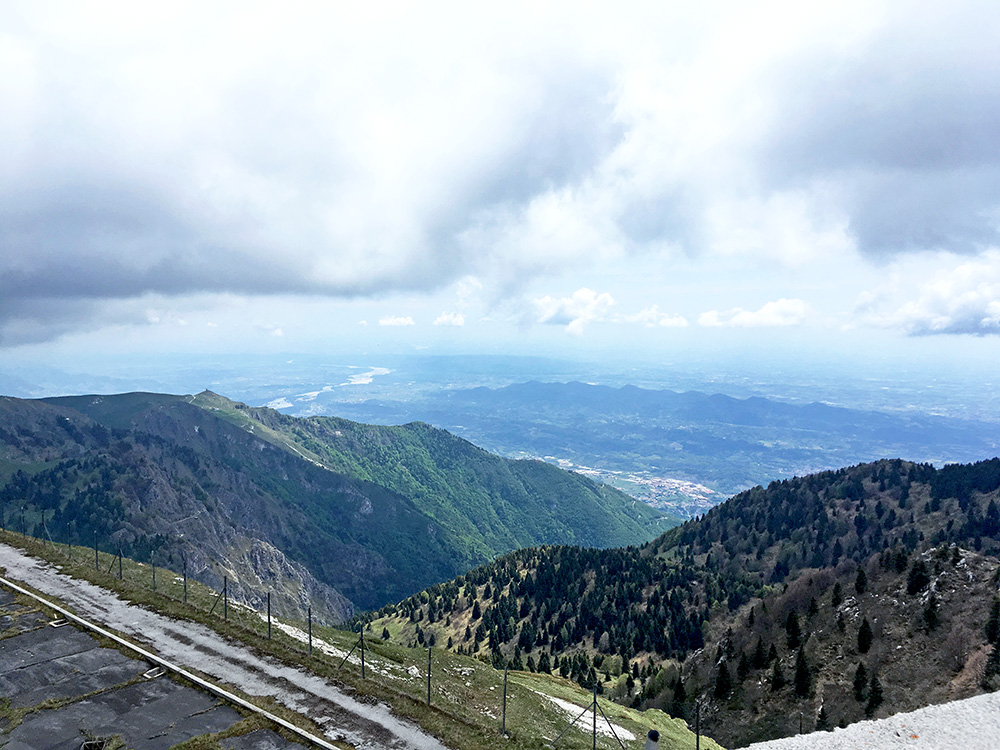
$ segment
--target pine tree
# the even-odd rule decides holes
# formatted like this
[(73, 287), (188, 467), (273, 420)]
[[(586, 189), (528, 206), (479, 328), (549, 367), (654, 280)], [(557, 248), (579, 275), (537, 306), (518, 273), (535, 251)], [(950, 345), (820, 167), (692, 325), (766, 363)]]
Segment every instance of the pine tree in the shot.
[(876, 711), (883, 701), (883, 691), (881, 683), (878, 678), (877, 673), (873, 672), (871, 678), (868, 689), (868, 700), (865, 711), (867, 716), (872, 716)]
[(785, 678), (781, 670), (778, 660), (774, 660), (770, 682), (772, 692), (776, 692), (782, 689), (786, 683)]
[(863, 568), (859, 567), (858, 570), (855, 582), (855, 590), (859, 595), (864, 594), (867, 589), (868, 583), (867, 575)]
[(684, 684), (683, 679), (679, 677), (675, 686), (673, 698), (670, 705), (669, 712), (671, 716), (678, 718), (685, 718), (686, 714), (685, 701), (686, 703), (686, 690)]
[(932, 592), (923, 611), (923, 618), (928, 630), (931, 631), (935, 629), (940, 622), (939, 603), (936, 595)]
[(843, 599), (842, 588), (839, 581), (834, 584), (831, 601), (832, 606), (836, 608), (842, 603)]
[(742, 682), (746, 678), (750, 671), (750, 662), (745, 652), (741, 652), (737, 667), (737, 673), (738, 679)]
[(832, 731), (833, 728), (829, 720), (829, 718), (824, 705), (822, 705), (817, 718), (816, 729), (818, 731)]
[(930, 577), (926, 563), (922, 560), (918, 559), (913, 564), (908, 574), (907, 581), (907, 590), (908, 594), (913, 595), (925, 589), (930, 584)]
[(994, 597), (986, 627), (986, 637), (988, 643), (997, 643), (1000, 639), (1000, 598)]
[(867, 672), (863, 663), (859, 662), (856, 669), (853, 681), (854, 698), (859, 702), (864, 701), (867, 694), (867, 687), (868, 679)]
[(809, 667), (804, 652), (804, 648), (800, 648), (797, 655), (796, 660), (794, 682), (796, 695), (800, 697), (808, 697), (811, 691), (811, 676)]
[(985, 690), (993, 691), (1000, 687), (1000, 644), (994, 644), (992, 647), (984, 669), (981, 685)]
[(864, 618), (861, 627), (859, 628), (857, 640), (858, 648), (859, 653), (867, 653), (871, 646), (873, 639), (873, 632), (867, 618)]
[(788, 647), (791, 649), (797, 648), (801, 643), (801, 630), (799, 624), (797, 613), (792, 610), (787, 617), (785, 626), (786, 630)]
[(714, 693), (716, 698), (725, 698), (732, 690), (732, 681), (725, 661), (720, 663), (716, 680)]
[(552, 669), (548, 652), (542, 650), (538, 663), (538, 671), (546, 674), (550, 673)]

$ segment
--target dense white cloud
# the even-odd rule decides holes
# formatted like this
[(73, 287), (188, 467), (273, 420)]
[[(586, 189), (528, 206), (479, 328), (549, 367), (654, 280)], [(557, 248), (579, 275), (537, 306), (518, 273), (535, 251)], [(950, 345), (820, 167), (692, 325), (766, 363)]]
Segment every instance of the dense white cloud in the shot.
[[(391, 293), (456, 291), (450, 310), (533, 298), (530, 285), (557, 278), (577, 289), (600, 267), (616, 264), (626, 273), (637, 255), (659, 253), (665, 258), (660, 279), (636, 278), (637, 287), (671, 278), (669, 258), (799, 269), (840, 257), (845, 281), (856, 264), (934, 250), (976, 256), (997, 242), (1000, 211), (1000, 76), (1000, 12), (993, 3), (847, 2), (832, 4), (777, 2), (638, 3), (582, 10), (575, 4), (432, 5), (380, 4), (6, 3), (0, 11), (0, 141), (0, 345), (47, 340), (76, 330), (125, 323), (147, 325), (142, 300), (151, 295), (180, 301), (222, 294), (258, 299), (288, 295), (358, 300)], [(579, 333), (590, 322), (613, 320), (610, 300), (551, 300), (537, 317)], [(790, 325), (805, 313), (784, 309), (708, 313), (704, 325)], [(959, 331), (973, 323), (956, 309), (954, 325), (921, 317), (930, 297), (897, 318), (909, 330)], [(657, 313), (624, 323), (679, 326), (684, 317)], [(798, 292), (764, 290), (765, 299)]]
[(386, 316), (379, 319), (379, 325), (386, 327), (394, 327), (413, 326), (416, 324), (411, 316)]
[(805, 321), (808, 311), (808, 306), (802, 299), (781, 299), (768, 302), (756, 311), (750, 311), (738, 308), (723, 312), (713, 310), (702, 313), (697, 320), (702, 327), (723, 327), (746, 328), (781, 327), (801, 325)]
[(561, 325), (566, 327), (567, 332), (580, 336), (587, 324), (604, 320), (615, 301), (608, 293), (598, 293), (588, 288), (580, 288), (570, 297), (555, 298), (548, 295), (534, 301), (537, 312), (537, 322), (544, 324)]
[(869, 320), (877, 325), (900, 328), (913, 335), (951, 334), (1000, 335), (1000, 250), (989, 250), (978, 259), (962, 263), (950, 269), (940, 270), (929, 280), (919, 286), (916, 296), (906, 300), (889, 312), (881, 312), (886, 306), (893, 303), (902, 293), (898, 288), (880, 290), (865, 295), (859, 305), (860, 312), (868, 314)]

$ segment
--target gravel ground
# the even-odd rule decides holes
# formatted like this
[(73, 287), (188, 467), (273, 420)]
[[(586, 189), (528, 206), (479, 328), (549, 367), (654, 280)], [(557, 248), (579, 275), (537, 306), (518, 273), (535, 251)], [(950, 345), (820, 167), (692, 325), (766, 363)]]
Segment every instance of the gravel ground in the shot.
[(894, 750), (900, 748), (917, 748), (921, 750), (998, 750), (1000, 746), (1000, 692), (945, 704), (932, 706), (878, 720), (860, 722), (832, 732), (818, 732), (749, 745), (747, 750)]
[(210, 629), (195, 623), (172, 619), (123, 601), (112, 592), (63, 574), (47, 563), (28, 556), (14, 547), (0, 543), (0, 567), (6, 568), (8, 577), (27, 583), (42, 593), (61, 599), (79, 614), (149, 646), (164, 658), (193, 669), (251, 695), (269, 696), (293, 711), (308, 716), (322, 727), (327, 739), (345, 742), (361, 750), (447, 750), (441, 742), (412, 724), (392, 714), (387, 705), (360, 703), (317, 676), (253, 653), (242, 644), (228, 641)]

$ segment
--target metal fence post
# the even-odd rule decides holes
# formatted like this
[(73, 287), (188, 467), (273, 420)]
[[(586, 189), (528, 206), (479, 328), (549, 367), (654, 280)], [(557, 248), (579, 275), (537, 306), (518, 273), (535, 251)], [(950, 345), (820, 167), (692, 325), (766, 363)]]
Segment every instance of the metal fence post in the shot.
[(99, 570), (98, 549), (98, 535), (96, 531), (94, 533), (94, 550), (95, 570)]
[(432, 647), (428, 646), (428, 656), (427, 679), (427, 705), (430, 706), (431, 698), (431, 648)]
[(592, 749), (596, 750), (597, 718), (597, 711), (598, 707), (597, 702), (597, 688), (596, 681), (593, 690), (593, 730)]
[(271, 595), (269, 591), (267, 593), (267, 637), (269, 641), (271, 638)]
[(363, 680), (365, 677), (365, 655), (364, 632), (364, 627), (362, 624), (360, 635), (361, 657), (361, 674)]
[(120, 547), (118, 556), (119, 570), (119, 579), (123, 581), (122, 560), (122, 551)]
[(224, 589), (223, 593), (224, 613), (224, 620), (228, 622), (228, 577), (224, 577)]
[(695, 722), (696, 744), (696, 750), (700, 750), (700, 701), (696, 700), (695, 705)]
[(506, 736), (505, 726), (506, 720), (507, 689), (508, 666), (505, 661), (504, 669), (503, 688), (502, 717), (502, 731), (501, 729), (502, 736)]
[(186, 606), (187, 602), (187, 568), (186, 555), (183, 560), (183, 602)]
[(308, 624), (308, 653), (311, 657), (312, 653), (312, 625), (311, 606), (309, 606), (307, 610)]

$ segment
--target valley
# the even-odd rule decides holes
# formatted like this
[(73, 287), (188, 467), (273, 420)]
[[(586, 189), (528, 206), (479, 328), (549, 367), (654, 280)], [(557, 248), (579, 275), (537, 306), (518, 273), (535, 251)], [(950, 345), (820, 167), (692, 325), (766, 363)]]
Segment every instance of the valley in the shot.
[(157, 394), (67, 397), (36, 401), (0, 398), (0, 515), (29, 534), (48, 535), (60, 542), (90, 543), (169, 566), (186, 565), (193, 577), (220, 588), (225, 577), (241, 583), (250, 603), (259, 603), (266, 587), (277, 586), (276, 607), (302, 615), (307, 601), (331, 623), (349, 618), (354, 610), (382, 606), (522, 546), (568, 541), (595, 546), (632, 545), (652, 538), (677, 520), (605, 485), (538, 461), (513, 461), (497, 457), (446, 432), (418, 422), (398, 427), (379, 427), (330, 418), (297, 419), (204, 392), (194, 397)]
[[(506, 669), (524, 686), (554, 679), (633, 711), (699, 723), (706, 734), (728, 747), (839, 726), (981, 694), (1000, 686), (1000, 459), (937, 467), (931, 463), (885, 459), (773, 481), (740, 492), (722, 503), (710, 486), (622, 469), (604, 470), (547, 453), (548, 462), (505, 459), (424, 422), (382, 427), (335, 417), (294, 417), (206, 392), (188, 396), (141, 393), (25, 400), (2, 398), (0, 524), (59, 545), (93, 545), (95, 556), (131, 557), (207, 584), (250, 613), (273, 603), (283, 635), (302, 642), (305, 614), (324, 627), (344, 622), (402, 653), (431, 649), (500, 674)], [(583, 420), (595, 395), (621, 418), (630, 409), (650, 409), (649, 423), (684, 408), (717, 413), (714, 430), (735, 422), (751, 434), (785, 429), (801, 432), (803, 420), (826, 420), (816, 444), (850, 433), (857, 441), (889, 439), (906, 426), (883, 415), (679, 394), (526, 384), (528, 393), (548, 392), (536, 414), (557, 422), (572, 410)], [(966, 424), (910, 419), (911, 439), (941, 446), (988, 438)], [(482, 389), (471, 397), (507, 410), (511, 395)], [(538, 433), (518, 416), (526, 442)], [(549, 704), (564, 713), (557, 690)]]

